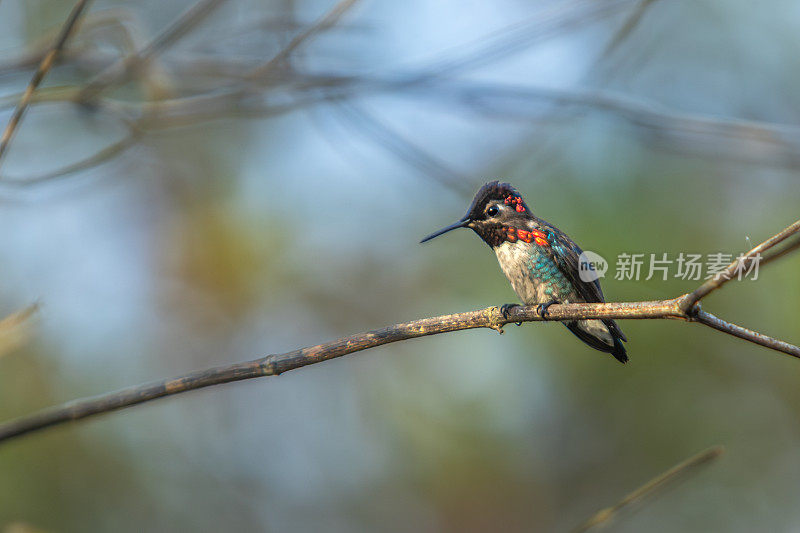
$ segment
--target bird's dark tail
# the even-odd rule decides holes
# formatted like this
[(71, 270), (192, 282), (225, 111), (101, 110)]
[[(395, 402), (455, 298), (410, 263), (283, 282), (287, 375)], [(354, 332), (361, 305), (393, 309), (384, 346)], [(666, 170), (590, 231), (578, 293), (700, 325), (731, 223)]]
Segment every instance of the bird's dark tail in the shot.
[(625, 363), (629, 360), (625, 348), (621, 342), (628, 340), (615, 322), (609, 319), (602, 320), (583, 320), (564, 323), (566, 327), (581, 340), (589, 346), (597, 350), (612, 354), (620, 363)]

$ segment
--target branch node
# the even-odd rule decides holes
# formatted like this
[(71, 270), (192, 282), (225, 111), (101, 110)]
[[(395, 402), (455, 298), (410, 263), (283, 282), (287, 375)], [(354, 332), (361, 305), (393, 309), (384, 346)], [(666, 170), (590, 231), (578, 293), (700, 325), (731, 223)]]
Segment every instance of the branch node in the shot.
[(488, 327), (497, 331), (501, 335), (504, 333), (503, 326), (507, 323), (502, 315), (502, 313), (499, 307), (495, 306), (490, 309), (488, 320), (489, 320)]
[(701, 302), (697, 302), (692, 304), (688, 309), (684, 310), (684, 314), (689, 322), (693, 322), (697, 321), (697, 318), (702, 309), (701, 308)]
[(263, 376), (276, 376), (282, 373), (279, 369), (275, 363), (275, 355), (271, 355), (263, 358), (259, 363), (259, 367)]

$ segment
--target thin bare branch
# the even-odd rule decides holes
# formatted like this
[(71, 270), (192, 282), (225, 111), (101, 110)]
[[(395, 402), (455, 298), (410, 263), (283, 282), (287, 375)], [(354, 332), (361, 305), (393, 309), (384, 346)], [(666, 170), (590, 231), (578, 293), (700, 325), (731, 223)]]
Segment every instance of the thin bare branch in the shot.
[(277, 67), (282, 66), (295, 51), (312, 37), (319, 33), (327, 30), (334, 26), (346, 12), (352, 8), (358, 0), (340, 0), (332, 9), (316, 22), (297, 35), (283, 48), (265, 64), (252, 70), (247, 76), (250, 80), (262, 80), (272, 73)]
[(125, 57), (112, 64), (101, 72), (83, 88), (76, 98), (77, 102), (86, 103), (91, 102), (101, 93), (111, 87), (127, 81), (132, 72), (142, 68), (157, 55), (181, 38), (222, 4), (226, 0), (201, 0), (195, 4), (154, 39), (136, 53)]
[(530, 122), (532, 118), (538, 118), (541, 112), (532, 115), (527, 105), (538, 100), (545, 101), (558, 105), (573, 104), (611, 112), (635, 125), (659, 131), (676, 132), (684, 136), (710, 136), (725, 140), (737, 140), (785, 146), (794, 151), (800, 151), (800, 128), (791, 124), (784, 124), (682, 112), (667, 108), (653, 101), (613, 91), (594, 89), (556, 89), (532, 86), (440, 82), (429, 87), (423, 85), (421, 89), (444, 96), (451, 102), (466, 104), (470, 109), (500, 118)]
[(636, 7), (613, 37), (600, 55), (601, 60), (607, 57), (623, 42), (627, 39), (639, 24), (648, 9), (656, 0), (642, 0)]
[(595, 514), (591, 518), (575, 529), (572, 533), (583, 533), (595, 527), (606, 525), (624, 508), (640, 502), (645, 499), (653, 496), (666, 486), (680, 479), (685, 479), (689, 474), (694, 473), (701, 467), (706, 466), (720, 457), (724, 452), (724, 446), (714, 446), (699, 453), (674, 466), (665, 472), (650, 480), (643, 485), (627, 495), (615, 505), (601, 510)]
[(139, 141), (140, 133), (137, 129), (130, 129), (128, 134), (121, 139), (91, 155), (74, 163), (64, 166), (52, 171), (22, 178), (9, 177), (4, 181), (0, 182), (0, 187), (8, 187), (13, 189), (24, 188), (34, 185), (55, 180), (99, 165), (114, 158), (133, 146)]
[[(386, 344), (424, 336), (477, 328), (489, 328), (502, 331), (503, 325), (512, 322), (542, 321), (534, 307), (514, 307), (505, 318), (498, 307), (491, 307), (481, 310), (423, 319), (391, 326), (338, 339), (327, 343), (248, 361), (195, 372), (179, 377), (128, 388), (121, 391), (75, 401), (0, 425), (0, 442), (49, 427), (138, 404), (164, 397), (224, 383), (267, 376), (276, 376), (284, 372)], [(678, 318), (682, 316), (675, 300), (627, 303), (552, 305), (547, 320), (595, 318)]]
[(800, 358), (800, 348), (791, 344), (785, 342), (723, 320), (710, 313), (698, 309), (693, 319), (716, 330), (729, 334), (756, 344)]
[[(525, 107), (537, 99), (559, 104), (577, 104), (612, 112), (636, 125), (683, 138), (699, 135), (742, 142), (739, 153), (756, 143), (785, 147), (793, 153), (800, 152), (800, 128), (789, 125), (741, 120), (675, 112), (651, 102), (607, 91), (583, 91), (441, 81), (412, 86), (400, 79), (337, 76), (331, 75), (305, 75), (291, 71), (285, 81), (293, 80), (291, 93), (271, 90), (262, 98), (247, 98), (240, 88), (144, 103), (126, 102), (103, 99), (96, 105), (124, 108), (129, 114), (142, 116), (137, 125), (143, 130), (168, 128), (200, 123), (226, 117), (263, 118), (293, 111), (334, 99), (345, 101), (365, 94), (403, 89), (441, 98), (449, 104), (464, 106), (471, 111), (490, 114), (494, 117), (531, 121), (531, 114)], [(73, 102), (77, 100), (76, 90), (65, 90), (45, 96), (41, 93), (47, 89), (39, 89), (30, 102), (51, 101)], [(17, 96), (0, 98), (0, 105), (13, 105)]]
[[(71, 174), (76, 172), (94, 167), (120, 154), (135, 144), (140, 138), (143, 132), (138, 125), (139, 121), (130, 119), (130, 111), (123, 106), (109, 100), (102, 100), (95, 108), (95, 113), (106, 113), (109, 117), (119, 121), (129, 132), (121, 139), (85, 158), (54, 170), (30, 176), (20, 177), (4, 175), (0, 182), (0, 189), (13, 189), (24, 188)], [(62, 102), (69, 99), (78, 94), (78, 89), (71, 87), (47, 87), (39, 90), (32, 99), (32, 103), (53, 102)], [(0, 110), (9, 101), (10, 97), (0, 97)]]
[(50, 49), (43, 58), (21, 98), (0, 139), (0, 163), (7, 150), (10, 142), (29, 104), (33, 94), (55, 63), (69, 39), (74, 33), (85, 9), (89, 5), (89, 0), (79, 0), (76, 4), (62, 27), (58, 36)]
[(415, 168), (425, 173), (443, 185), (454, 188), (465, 194), (474, 189), (473, 185), (469, 184), (463, 175), (455, 171), (448, 165), (397, 132), (363, 108), (347, 100), (331, 100), (333, 111), (349, 126), (368, 140), (373, 142), (388, 150), (400, 159)]
[(785, 255), (799, 248), (800, 248), (800, 238), (796, 238), (791, 242), (789, 244), (778, 250), (773, 249), (770, 253), (763, 255), (759, 265), (760, 267)]
[[(259, 88), (248, 79), (248, 62), (238, 58), (203, 57), (191, 54), (172, 59), (177, 72), (173, 79), (185, 79), (200, 70), (212, 69), (212, 75), (237, 83), (229, 90), (169, 99), (159, 97), (154, 101), (124, 103), (141, 117), (141, 129), (179, 126), (232, 116), (258, 118), (283, 113), (331, 99), (348, 100), (371, 92), (382, 91), (415, 90), (445, 96), (447, 100), (496, 117), (530, 121), (533, 115), (528, 107), (536, 100), (545, 100), (561, 108), (567, 105), (577, 105), (610, 111), (638, 126), (669, 134), (674, 142), (687, 144), (687, 149), (695, 151), (703, 144), (695, 142), (688, 146), (687, 139), (741, 141), (729, 149), (737, 154), (757, 152), (752, 147), (776, 146), (788, 151), (789, 163), (800, 162), (794, 155), (800, 151), (800, 128), (787, 124), (777, 124), (680, 113), (648, 101), (613, 92), (514, 87), (468, 84), (458, 81), (447, 81), (442, 77), (481, 65), (487, 58), (495, 60), (530, 44), (532, 34), (542, 38), (600, 16), (611, 15), (632, 4), (637, 9), (623, 26), (622, 34), (639, 20), (641, 13), (655, 0), (621, 0), (600, 6), (586, 0), (577, 0), (538, 14), (534, 19), (506, 28), (502, 32), (485, 37), (439, 61), (386, 77), (304, 75), (291, 69), (275, 69), (310, 36), (334, 23), (352, 3), (339, 2), (331, 12), (296, 38), (258, 71), (270, 65), (270, 84)], [(100, 90), (104, 79), (114, 85), (136, 70), (142, 58), (153, 57), (198, 23), (216, 4), (209, 0), (197, 4), (151, 43), (140, 48), (141, 52), (114, 63), (79, 92), (78, 96), (65, 94), (57, 101), (86, 102), (93, 85)], [(88, 49), (83, 57), (91, 59), (98, 69), (108, 65), (111, 57)], [(38, 90), (30, 103), (36, 102), (42, 90)], [(541, 111), (537, 108), (535, 119), (541, 120)], [(98, 105), (109, 104), (111, 100), (103, 99)], [(90, 21), (83, 18), (82, 27)]]
[(433, 61), (424, 66), (412, 70), (404, 77), (407, 84), (417, 84), (421, 82), (449, 77), (467, 70), (471, 70), (499, 60), (526, 49), (536, 43), (562, 34), (565, 30), (569, 30), (603, 18), (613, 16), (626, 7), (641, 0), (613, 0), (605, 2), (597, 2), (593, 0), (574, 0), (570, 2), (560, 2), (523, 21), (510, 25), (470, 43), (462, 44), (444, 59)]
[[(414, 338), (476, 328), (489, 328), (502, 332), (503, 326), (509, 323), (550, 320), (561, 321), (600, 318), (629, 319), (679, 319), (700, 321), (684, 313), (679, 306), (685, 296), (669, 300), (617, 303), (558, 304), (551, 306), (547, 317), (541, 317), (534, 307), (521, 306), (512, 308), (505, 317), (497, 306), (475, 311), (429, 318), (393, 325), (314, 346), (244, 362), (207, 369), (176, 378), (128, 388), (121, 391), (75, 401), (0, 425), (0, 442), (49, 427), (165, 397), (215, 385), (266, 376), (275, 376), (284, 372), (382, 345)], [(800, 348), (794, 347), (792, 351), (779, 350), (800, 357)], [(725, 331), (724, 326), (714, 325), (715, 329)], [(741, 337), (735, 329), (728, 333)], [(764, 343), (758, 343), (768, 347), (774, 347)]]
[(722, 272), (717, 276), (708, 280), (699, 287), (685, 297), (681, 305), (683, 310), (687, 311), (703, 298), (715, 290), (720, 288), (734, 277), (738, 269), (745, 269), (750, 266), (755, 257), (760, 257), (761, 253), (766, 251), (790, 237), (800, 232), (800, 219), (783, 230), (753, 248), (741, 257), (735, 260)]

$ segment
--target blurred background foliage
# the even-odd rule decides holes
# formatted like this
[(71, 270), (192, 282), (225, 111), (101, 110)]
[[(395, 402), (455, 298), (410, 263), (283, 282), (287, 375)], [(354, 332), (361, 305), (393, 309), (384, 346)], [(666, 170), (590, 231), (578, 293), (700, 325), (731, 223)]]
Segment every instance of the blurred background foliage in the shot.
[[(83, 103), (78, 91), (103, 70), (148, 45), (193, 5), (185, 0), (126, 2), (96, 0), (22, 122), (0, 170), (0, 314), (9, 315), (39, 301), (36, 315), (0, 331), (0, 416), (7, 419), (62, 401), (201, 368), (275, 353), (400, 321), (515, 301), (489, 249), (466, 230), (421, 247), (419, 238), (461, 216), (478, 185), (496, 177), (515, 183), (536, 213), (608, 259), (623, 253), (740, 253), (798, 218), (800, 4), (783, 0), (764, 5), (742, 0), (545, 0), (361, 2), (279, 55), (334, 6), (329, 1), (215, 1), (185, 32)], [(0, 531), (374, 531), (566, 531), (687, 456), (716, 443), (726, 446), (726, 456), (705, 471), (614, 521), (615, 531), (793, 531), (800, 528), (796, 491), (800, 477), (800, 364), (790, 358), (703, 328), (670, 321), (624, 322), (632, 362), (625, 367), (581, 344), (558, 324), (529, 324), (506, 332), (470, 331), (399, 343), (268, 379), (208, 389), (10, 442), (0, 448)], [(4, 124), (73, 3), (53, 0), (0, 1), (0, 123)], [(714, 313), (777, 337), (798, 342), (799, 256), (790, 255), (762, 270), (758, 281), (733, 284), (704, 302)], [(608, 300), (625, 301), (674, 297), (698, 284), (683, 280), (617, 281), (603, 282)]]

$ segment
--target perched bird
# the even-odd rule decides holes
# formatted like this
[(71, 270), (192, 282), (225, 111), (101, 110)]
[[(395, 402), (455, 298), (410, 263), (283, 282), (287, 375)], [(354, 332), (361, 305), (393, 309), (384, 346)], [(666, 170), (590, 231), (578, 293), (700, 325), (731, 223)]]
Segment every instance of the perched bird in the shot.
[[(527, 305), (537, 305), (537, 311), (544, 317), (549, 306), (556, 303), (605, 302), (597, 276), (583, 276), (587, 281), (580, 276), (582, 250), (566, 235), (549, 223), (535, 216), (530, 210), (519, 193), (509, 184), (495, 181), (486, 184), (478, 191), (466, 215), (458, 221), (424, 238), (421, 243), (458, 228), (470, 228), (482, 238), (495, 252), (501, 267), (519, 298)], [(622, 363), (628, 362), (628, 358), (622, 342), (628, 340), (612, 319), (591, 319), (564, 322), (565, 326), (581, 340), (592, 348), (609, 353)], [(514, 304), (505, 304), (501, 309), (505, 316)], [(584, 264), (584, 269), (594, 267)]]

